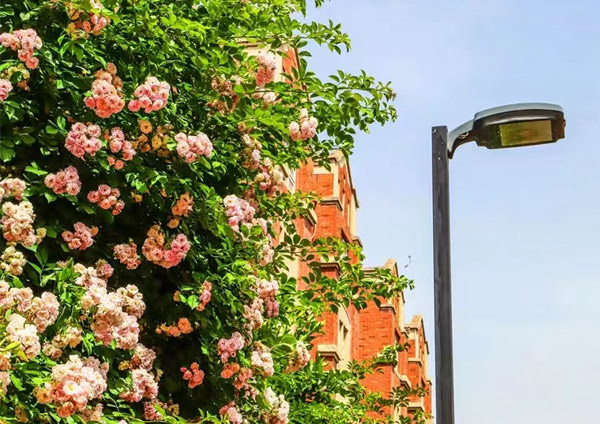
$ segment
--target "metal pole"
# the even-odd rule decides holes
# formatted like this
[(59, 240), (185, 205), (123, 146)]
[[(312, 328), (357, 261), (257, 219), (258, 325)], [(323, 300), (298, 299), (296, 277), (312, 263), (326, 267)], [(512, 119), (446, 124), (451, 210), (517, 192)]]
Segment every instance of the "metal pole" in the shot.
[(449, 160), (447, 144), (448, 130), (445, 126), (432, 127), (433, 195), (434, 289), (435, 307), (435, 338), (436, 396), (436, 412), (435, 416), (437, 424), (454, 424), (453, 352), (452, 333), (451, 263), (450, 252), (449, 192)]

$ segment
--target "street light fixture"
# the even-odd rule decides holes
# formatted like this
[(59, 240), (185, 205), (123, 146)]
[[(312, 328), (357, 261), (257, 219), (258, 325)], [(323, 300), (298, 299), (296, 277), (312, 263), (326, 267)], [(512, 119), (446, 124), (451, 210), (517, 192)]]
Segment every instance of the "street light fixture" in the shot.
[(555, 142), (565, 137), (565, 120), (562, 108), (557, 105), (542, 103), (526, 103), (499, 107), (478, 112), (473, 119), (449, 133), (446, 126), (437, 126), (432, 128), (434, 261), (435, 335), (436, 393), (436, 424), (454, 424), (453, 350), (452, 341), (451, 259), (450, 254), (449, 185), (449, 162), (458, 146), (473, 141), (478, 145), (493, 149), (528, 146)]

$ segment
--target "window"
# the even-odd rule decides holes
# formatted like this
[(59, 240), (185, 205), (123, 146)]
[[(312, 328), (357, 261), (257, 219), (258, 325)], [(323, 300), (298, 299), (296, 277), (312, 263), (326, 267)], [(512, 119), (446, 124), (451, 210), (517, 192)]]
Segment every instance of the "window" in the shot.
[[(351, 334), (348, 321), (340, 317), (338, 324), (338, 351), (340, 358), (338, 365), (338, 369), (346, 369), (351, 359)], [(345, 314), (345, 311), (339, 313), (341, 314)]]

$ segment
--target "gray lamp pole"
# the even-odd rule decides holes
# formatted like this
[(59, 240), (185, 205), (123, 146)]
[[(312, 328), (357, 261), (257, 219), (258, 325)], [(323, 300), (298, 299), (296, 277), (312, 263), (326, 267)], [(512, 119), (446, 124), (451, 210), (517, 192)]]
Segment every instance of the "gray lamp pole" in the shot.
[(564, 137), (565, 120), (562, 108), (556, 105), (540, 103), (529, 103), (504, 106), (483, 111), (476, 114), (473, 120), (466, 123), (449, 133), (446, 126), (437, 126), (432, 128), (432, 153), (434, 276), (435, 325), (436, 405), (436, 424), (454, 424), (454, 388), (453, 363), (452, 318), (451, 275), (449, 185), (449, 162), (458, 146), (471, 141), (490, 149), (526, 146), (555, 142)]

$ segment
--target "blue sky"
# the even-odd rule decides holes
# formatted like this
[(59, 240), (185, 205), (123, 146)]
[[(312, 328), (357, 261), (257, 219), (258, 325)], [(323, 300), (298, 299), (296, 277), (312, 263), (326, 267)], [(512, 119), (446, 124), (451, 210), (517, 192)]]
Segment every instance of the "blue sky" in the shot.
[(431, 125), (458, 126), (479, 110), (510, 103), (536, 101), (559, 103), (566, 109), (567, 137), (557, 144), (495, 152), (472, 145), (462, 146), (451, 163), (451, 193), (455, 356), (456, 422), (462, 424), (508, 424), (597, 422), (600, 415), (600, 338), (597, 331), (600, 320), (600, 189), (600, 141), (598, 136), (600, 120), (600, 1), (588, 0), (335, 0), (310, 15), (317, 20), (331, 19), (340, 22), (353, 39), (353, 50), (340, 58), (324, 49), (313, 51), (312, 67), (323, 77), (339, 67), (354, 72), (365, 69), (381, 80), (392, 80), (398, 96), (399, 121), (388, 126), (374, 128), (371, 134), (360, 135), (351, 161), (360, 204), (358, 233), (364, 243), (369, 265), (383, 264), (387, 257), (395, 257), (401, 265), (412, 261), (404, 273), (416, 280), (417, 289), (407, 295), (407, 314), (424, 313), (433, 361), (433, 320), (430, 136)]

